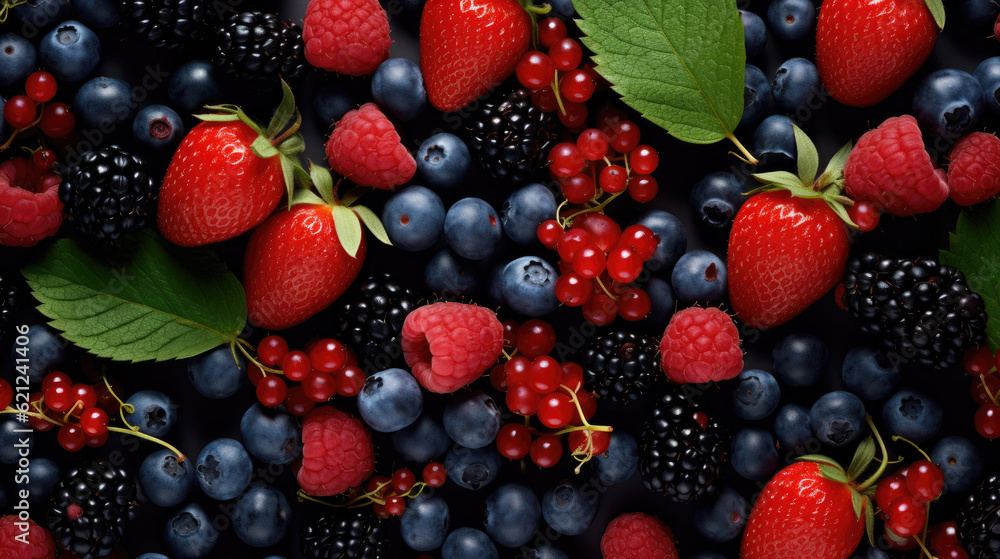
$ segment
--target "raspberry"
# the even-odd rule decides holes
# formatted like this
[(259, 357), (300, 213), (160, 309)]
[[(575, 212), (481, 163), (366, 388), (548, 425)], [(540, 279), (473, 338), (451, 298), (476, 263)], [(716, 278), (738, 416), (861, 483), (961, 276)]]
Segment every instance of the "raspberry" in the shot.
[(671, 530), (657, 518), (644, 513), (626, 513), (614, 519), (607, 527), (601, 541), (601, 549), (604, 559), (678, 559), (678, 554), (675, 547)]
[(854, 199), (872, 202), (888, 213), (899, 216), (907, 216), (932, 211), (938, 208), (948, 196), (948, 185), (944, 170), (936, 168), (925, 150), (921, 134), (916, 119), (908, 114), (887, 119), (875, 129), (864, 133), (851, 151), (844, 172), (846, 191)]
[(332, 169), (360, 185), (389, 190), (410, 180), (416, 172), (416, 161), (400, 141), (400, 137), (391, 123), (374, 103), (368, 103), (355, 110), (349, 111), (336, 125), (326, 145), (326, 152)]
[(63, 220), (63, 204), (58, 197), (58, 191), (61, 180), (59, 176), (50, 172), (42, 172), (31, 164), (27, 158), (18, 157), (6, 161), (0, 164), (0, 245), (32, 247), (43, 239), (56, 233)]
[(313, 409), (305, 418), (302, 431), (303, 450), (302, 465), (297, 474), (298, 483), (309, 494), (315, 496), (328, 496), (341, 494), (353, 487), (359, 486), (374, 473), (374, 449), (370, 435), (362, 421), (330, 406)]
[(391, 44), (387, 14), (376, 0), (310, 0), (306, 11), (303, 28), (303, 38), (305, 45), (305, 58), (312, 65), (329, 71), (358, 76), (371, 73), (388, 57)]
[(669, 380), (676, 383), (699, 383), (732, 379), (743, 370), (743, 360), (738, 330), (729, 315), (714, 307), (703, 308), (693, 307), (674, 314), (669, 323), (660, 342), (661, 366)]
[(53, 559), (56, 555), (56, 547), (50, 532), (30, 519), (27, 520), (28, 528), (25, 536), (24, 526), (17, 515), (6, 515), (0, 518), (0, 557), (7, 559)]
[(412, 369), (413, 375), (425, 389), (437, 393), (450, 393), (472, 382), (493, 365), (501, 353), (503, 344), (503, 327), (493, 311), (476, 305), (450, 302), (443, 302), (423, 306), (411, 312), (404, 321), (401, 344), (406, 362)]
[(952, 149), (949, 156), (950, 162), (948, 169), (948, 183), (951, 199), (960, 205), (968, 206), (982, 202), (996, 195), (1000, 190), (1000, 138), (986, 132), (973, 132), (958, 141)]

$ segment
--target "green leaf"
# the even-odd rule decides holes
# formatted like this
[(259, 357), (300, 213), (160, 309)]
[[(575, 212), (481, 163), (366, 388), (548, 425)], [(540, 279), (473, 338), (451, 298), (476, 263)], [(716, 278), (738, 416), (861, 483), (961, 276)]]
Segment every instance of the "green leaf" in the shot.
[(735, 3), (730, 0), (576, 0), (573, 5), (582, 18), (577, 23), (585, 35), (583, 42), (594, 54), (595, 69), (612, 84), (624, 102), (680, 140), (698, 144), (713, 143), (725, 138), (734, 138), (732, 132), (739, 122), (743, 111), (744, 69), (746, 59), (742, 23)]
[(277, 147), (278, 151), (282, 154), (290, 156), (295, 156), (305, 151), (305, 142), (301, 134), (294, 134), (281, 142)]
[(364, 224), (378, 240), (387, 245), (393, 246), (381, 221), (371, 209), (365, 206), (352, 206), (349, 208), (353, 210)]
[(251, 149), (255, 155), (264, 159), (277, 156), (281, 153), (273, 146), (268, 138), (264, 136), (258, 136), (251, 145)]
[(945, 25), (945, 9), (942, 0), (924, 0), (939, 30), (943, 30)]
[(266, 135), (270, 138), (275, 138), (283, 129), (287, 127), (289, 122), (295, 114), (295, 100), (291, 89), (285, 81), (281, 79), (282, 98), (266, 130)]
[(847, 471), (848, 477), (852, 480), (857, 479), (868, 467), (874, 459), (876, 451), (876, 446), (873, 438), (870, 436), (860, 443), (848, 467)]
[(325, 205), (327, 203), (324, 200), (310, 190), (304, 189), (297, 189), (295, 192), (291, 200), (290, 205), (303, 204)]
[(22, 270), (43, 314), (50, 319), (49, 324), (62, 332), (68, 340), (98, 356), (121, 361), (165, 360), (191, 357), (234, 340), (244, 328), (247, 314), (243, 288), (234, 275), (207, 249), (184, 249), (171, 245), (152, 230), (146, 229), (137, 234), (130, 244), (108, 251), (89, 250), (75, 240), (64, 238), (52, 244)]
[(815, 180), (819, 165), (818, 153), (814, 144), (808, 136), (797, 126), (793, 125), (797, 154), (797, 169), (798, 175), (803, 185), (811, 185)]
[(771, 171), (773, 172), (757, 173), (751, 175), (759, 182), (788, 188), (797, 187), (803, 187), (801, 180), (794, 174), (787, 171)]
[(845, 207), (841, 204), (835, 201), (827, 199), (828, 206), (833, 210), (838, 217), (839, 217), (848, 225), (855, 228), (859, 227), (852, 221)]
[(289, 206), (295, 189), (295, 168), (298, 164), (294, 159), (284, 154), (280, 154), (279, 158), (287, 195), (289, 200)]
[(322, 199), (330, 203), (334, 203), (333, 186), (333, 181), (331, 173), (325, 167), (318, 165), (314, 165), (310, 163), (309, 172), (312, 183)]
[(350, 208), (338, 205), (332, 207), (335, 227), (339, 241), (344, 249), (352, 258), (356, 258), (364, 233), (358, 215)]
[(874, 539), (874, 512), (871, 497), (865, 496), (863, 500), (865, 519), (866, 531), (870, 545), (874, 547), (875, 544)]
[(829, 480), (842, 483), (847, 483), (848, 481), (846, 474), (842, 468), (838, 466), (834, 466), (823, 464), (818, 467), (821, 475)]
[(852, 507), (855, 514), (858, 519), (860, 519), (863, 513), (863, 497), (856, 491), (852, 490), (851, 493), (852, 503)]
[(952, 266), (963, 272), (971, 289), (978, 293), (983, 298), (988, 319), (986, 326), (988, 344), (994, 352), (1000, 345), (1000, 202), (993, 201), (965, 211), (959, 216), (955, 232), (949, 235), (949, 249), (940, 251), (940, 263)]
[(239, 120), (238, 116), (234, 114), (193, 114), (194, 117), (204, 121), (215, 122), (230, 122)]
[(842, 467), (833, 459), (823, 455), (813, 454), (808, 455), (804, 455), (797, 458), (799, 460), (810, 462), (813, 462), (821, 464), (825, 464), (839, 468)]
[(820, 180), (820, 187), (822, 189), (843, 178), (843, 171), (852, 148), (851, 142), (847, 142), (829, 161)]

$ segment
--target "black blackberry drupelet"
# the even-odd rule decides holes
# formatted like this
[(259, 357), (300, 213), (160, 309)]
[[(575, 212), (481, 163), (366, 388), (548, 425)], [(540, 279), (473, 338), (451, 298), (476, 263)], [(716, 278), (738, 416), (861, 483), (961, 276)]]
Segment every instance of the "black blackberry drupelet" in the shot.
[(986, 476), (966, 498), (957, 515), (958, 535), (971, 559), (1000, 559), (1000, 472), (996, 470)]
[(647, 489), (679, 503), (688, 503), (702, 496), (715, 493), (721, 477), (726, 458), (725, 446), (727, 439), (718, 422), (710, 419), (678, 388), (659, 397), (646, 421), (641, 437), (640, 464), (641, 476)]
[(389, 557), (389, 535), (385, 524), (369, 511), (356, 509), (346, 509), (339, 512), (320, 517), (313, 522), (302, 526), (300, 543), (303, 556), (309, 559), (384, 559)]
[(965, 351), (970, 345), (982, 342), (985, 337), (986, 314), (983, 299), (970, 289), (963, 274), (953, 267), (941, 265), (935, 260), (909, 260), (888, 258), (872, 252), (850, 261), (844, 280), (843, 302), (850, 313), (858, 322), (862, 333), (878, 341), (880, 350), (888, 356), (901, 361), (915, 361), (920, 364), (941, 369), (953, 367), (961, 363)]
[(109, 554), (120, 539), (126, 522), (134, 518), (138, 508), (135, 483), (128, 473), (103, 459), (89, 461), (67, 473), (52, 490), (46, 515), (46, 521), (58, 546), (85, 559), (92, 559)]
[(419, 305), (420, 297), (412, 291), (401, 286), (388, 274), (372, 276), (360, 283), (339, 302), (337, 315), (339, 319), (338, 330), (341, 340), (357, 352), (361, 366), (368, 375), (403, 362), (400, 344), (400, 335), (406, 316)]
[(532, 104), (528, 91), (524, 89), (517, 89), (486, 102), (473, 116), (469, 127), (471, 134), (469, 147), (474, 157), (488, 174), (495, 179), (518, 182), (527, 179), (529, 175), (546, 164), (549, 152), (556, 142), (555, 119), (551, 113), (544, 113)]
[(218, 20), (218, 15), (211, 0), (123, 0), (121, 6), (122, 26), (144, 40), (154, 49), (174, 51), (194, 47), (210, 35)]
[(282, 20), (278, 15), (260, 12), (229, 13), (217, 31), (216, 63), (236, 78), (263, 89), (279, 87), (280, 78), (291, 84), (299, 82), (307, 71), (303, 52), (304, 46), (301, 29), (298, 25)]
[(581, 362), (584, 369), (584, 379), (587, 387), (603, 398), (618, 402), (629, 402), (637, 400), (647, 393), (659, 376), (660, 360), (659, 344), (657, 340), (623, 331), (616, 331), (599, 337), (584, 353)]
[(111, 241), (136, 232), (146, 225), (155, 209), (158, 190), (148, 173), (143, 159), (115, 145), (111, 146), (84, 153), (79, 162), (68, 168), (59, 187), (59, 196), (64, 204), (73, 228), (79, 235), (99, 241)]

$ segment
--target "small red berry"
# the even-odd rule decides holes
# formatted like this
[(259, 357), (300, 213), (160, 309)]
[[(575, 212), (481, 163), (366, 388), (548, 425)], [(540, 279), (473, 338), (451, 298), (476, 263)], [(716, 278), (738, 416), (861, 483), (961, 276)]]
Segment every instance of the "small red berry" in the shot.
[(651, 147), (647, 145), (639, 145), (632, 150), (629, 155), (629, 160), (632, 170), (641, 175), (649, 175), (657, 168), (659, 160), (658, 153)]
[(283, 358), (289, 351), (289, 346), (286, 340), (280, 336), (274, 335), (265, 336), (258, 344), (257, 349), (258, 359), (266, 366), (272, 367), (279, 364)]
[(522, 384), (517, 385), (511, 385), (505, 395), (505, 401), (509, 410), (516, 414), (524, 416), (530, 416), (536, 413), (541, 399), (541, 395), (533, 390), (529, 386)]
[(554, 435), (546, 434), (538, 437), (531, 445), (529, 450), (529, 454), (533, 462), (538, 466), (542, 468), (549, 468), (557, 465), (561, 458), (563, 450), (560, 438)]
[(363, 387), (366, 379), (364, 372), (357, 365), (348, 365), (341, 369), (337, 374), (337, 393), (342, 396), (349, 397), (353, 397), (358, 395)]
[(29, 127), (34, 121), (37, 115), (37, 108), (35, 103), (26, 95), (21, 94), (10, 98), (3, 107), (3, 115), (6, 121), (15, 129), (20, 129)]
[(585, 159), (575, 143), (563, 142), (554, 146), (549, 153), (549, 167), (554, 176), (568, 178), (581, 172), (585, 165)]
[(74, 452), (83, 448), (86, 444), (86, 436), (83, 430), (79, 425), (73, 424), (66, 424), (59, 428), (57, 435), (57, 439), (60, 445), (67, 451)]
[(641, 203), (645, 203), (649, 202), (655, 198), (658, 192), (658, 183), (655, 178), (649, 175), (638, 175), (634, 174), (629, 178), (628, 188), (628, 192), (631, 198), (637, 202)]
[(56, 371), (48, 374), (46, 376), (43, 380), (41, 387), (43, 393), (51, 386), (58, 384), (66, 384), (71, 385), (73, 384), (71, 378), (66, 373)]
[(13, 389), (9, 382), (7, 380), (0, 378), (0, 409), (5, 409), (12, 403), (14, 394)]
[(969, 347), (966, 351), (963, 358), (963, 365), (967, 373), (975, 377), (988, 374), (997, 362), (995, 356), (988, 346), (984, 345), (979, 347)]
[(41, 118), (38, 125), (40, 130), (47, 136), (54, 139), (60, 139), (70, 135), (73, 131), (75, 126), (75, 117), (67, 104), (61, 102), (57, 102), (45, 106), (43, 110)]
[(391, 516), (400, 516), (405, 511), (406, 505), (405, 498), (397, 496), (393, 496), (386, 499), (385, 504), (385, 511)]
[(554, 348), (556, 344), (556, 336), (555, 331), (551, 324), (538, 319), (531, 319), (526, 321), (517, 329), (516, 342), (517, 350), (526, 357), (533, 358), (549, 354)]
[(1000, 408), (991, 403), (981, 405), (975, 414), (974, 418), (974, 422), (977, 432), (986, 439), (995, 439), (1000, 437)]
[(391, 486), (397, 495), (403, 495), (410, 491), (416, 481), (416, 479), (412, 471), (402, 468), (393, 473), (391, 480)]
[(569, 424), (576, 414), (576, 410), (575, 406), (567, 395), (557, 392), (548, 394), (541, 399), (537, 412), (537, 416), (540, 422), (546, 427), (552, 429), (559, 429)]
[(422, 469), (422, 480), (428, 485), (432, 487), (439, 487), (445, 483), (447, 476), (444, 466), (436, 462), (430, 462)]
[(287, 353), (281, 360), (281, 370), (290, 380), (297, 381), (302, 381), (313, 368), (309, 357), (305, 352), (298, 350), (294, 350)]
[(918, 533), (924, 526), (926, 515), (926, 506), (910, 496), (902, 496), (895, 499), (884, 512), (889, 516), (885, 526), (895, 534), (904, 537), (910, 537)]
[(547, 17), (539, 23), (538, 28), (539, 41), (541, 45), (548, 48), (557, 42), (567, 37), (567, 29), (565, 23), (559, 19), (554, 17)]
[(339, 370), (347, 364), (347, 355), (345, 347), (342, 343), (334, 339), (326, 338), (318, 341), (309, 351), (309, 357), (312, 368), (322, 372), (330, 373)]
[(594, 285), (593, 280), (587, 279), (574, 272), (568, 272), (568, 273), (560, 275), (556, 282), (555, 289), (555, 293), (558, 300), (568, 306), (574, 307), (583, 305), (594, 294)]
[(94, 437), (99, 436), (107, 431), (107, 427), (109, 422), (109, 418), (106, 412), (99, 408), (88, 408), (82, 413), (80, 418), (79, 423), (84, 432), (90, 437)]
[(627, 120), (623, 120), (616, 123), (611, 131), (607, 134), (610, 140), (611, 147), (620, 153), (629, 153), (638, 146), (640, 139), (640, 132), (638, 127), (634, 122)]
[(333, 397), (337, 392), (337, 384), (330, 374), (313, 371), (306, 376), (301, 385), (308, 397), (315, 402), (324, 402)]
[(73, 387), (74, 405), (79, 403), (81, 409), (94, 408), (98, 403), (98, 397), (97, 393), (93, 387), (89, 385), (81, 383), (77, 383)]
[(60, 383), (51, 386), (44, 391), (44, 403), (50, 409), (57, 412), (64, 412), (69, 410), (73, 405), (75, 401), (72, 386)]
[(564, 38), (557, 41), (550, 46), (548, 53), (556, 69), (563, 72), (567, 72), (576, 68), (580, 65), (583, 56), (582, 49), (577, 41), (571, 38)]
[(316, 402), (309, 398), (302, 386), (293, 386), (288, 388), (286, 398), (284, 404), (289, 413), (297, 417), (302, 417), (308, 414), (315, 407)]
[(918, 460), (909, 466), (906, 480), (907, 488), (916, 500), (924, 503), (933, 501), (941, 495), (944, 489), (944, 476), (942, 470), (934, 464), (926, 460)]
[(50, 73), (43, 71), (36, 71), (28, 76), (25, 82), (25, 91), (28, 97), (36, 103), (44, 103), (51, 100), (56, 94), (58, 85), (55, 77)]
[(588, 161), (595, 161), (603, 159), (607, 154), (609, 146), (608, 137), (600, 130), (595, 128), (591, 128), (581, 132), (577, 139), (577, 145), (581, 152)]
[(41, 149), (34, 152), (31, 159), (33, 166), (42, 171), (50, 171), (55, 165), (57, 158), (55, 152), (49, 149)]
[(263, 378), (256, 388), (256, 394), (259, 402), (263, 405), (269, 407), (276, 407), (285, 401), (287, 394), (287, 387), (283, 379), (278, 376), (273, 374)]
[(502, 426), (496, 438), (496, 443), (498, 450), (502, 456), (512, 460), (518, 460), (524, 458), (528, 454), (531, 444), (531, 435), (527, 426), (514, 423), (509, 423)]
[(544, 87), (552, 82), (554, 78), (554, 67), (552, 62), (548, 56), (540, 51), (533, 50), (527, 52), (523, 55), (516, 68), (516, 75), (519, 82), (526, 88), (530, 90), (535, 90)]

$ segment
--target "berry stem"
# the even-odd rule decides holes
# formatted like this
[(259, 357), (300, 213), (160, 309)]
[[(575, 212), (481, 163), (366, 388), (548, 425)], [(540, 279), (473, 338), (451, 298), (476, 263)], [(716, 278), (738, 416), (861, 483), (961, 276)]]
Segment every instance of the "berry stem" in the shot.
[(77, 400), (69, 410), (64, 414), (63, 419), (64, 422), (67, 422), (73, 413), (78, 408), (83, 408), (83, 401)]
[(65, 423), (50, 417), (40, 412), (28, 412), (19, 410), (11, 407), (0, 410), (0, 414), (22, 414), (26, 416), (47, 421), (56, 425), (61, 426), (65, 425)]
[(5, 23), (9, 14), (10, 9), (26, 3), (28, 0), (0, 0), (0, 24)]
[(297, 106), (295, 109), (295, 119), (291, 125), (286, 130), (276, 137), (271, 140), (271, 145), (275, 147), (279, 146), (283, 142), (298, 132), (302, 122), (302, 116)]
[(600, 212), (611, 202), (626, 191), (623, 191), (609, 195), (606, 199), (595, 206), (585, 209), (570, 215), (564, 220), (568, 223), (572, 221), (576, 217), (583, 214), (588, 213)]
[(135, 436), (158, 444), (170, 450), (176, 454), (178, 463), (182, 462), (186, 460), (186, 456), (174, 446), (162, 440), (147, 434), (140, 432), (137, 427), (130, 429), (124, 429), (119, 427), (107, 426), (108, 431)]
[(742, 144), (730, 131), (725, 137), (733, 142), (742, 155), (731, 152), (729, 152), (742, 161), (756, 166), (759, 162)]
[(567, 112), (564, 105), (559, 91), (558, 76), (558, 70), (554, 70), (554, 76), (551, 85), (560, 113), (561, 114), (566, 116)]
[(926, 531), (923, 538), (919, 537), (915, 535), (911, 537), (916, 541), (918, 545), (921, 549), (923, 554), (930, 559), (937, 559), (937, 557), (929, 551), (925, 545), (924, 541), (926, 537)]
[(997, 399), (997, 395), (992, 392), (989, 387), (985, 379), (985, 375), (981, 374), (980, 377), (981, 382), (986, 393), (994, 405), (1000, 407), (1000, 403), (998, 403)]
[(876, 472), (858, 487), (857, 491), (862, 494), (867, 489), (877, 482), (884, 473), (888, 465), (888, 453), (885, 444), (874, 423), (870, 415), (866, 415), (866, 421), (872, 431), (878, 445), (883, 458)]
[[(0, 153), (10, 147), (18, 134), (33, 128), (39, 123), (42, 117), (42, 112), (44, 108), (44, 103), (38, 106), (39, 116), (29, 125), (25, 127), (13, 130), (7, 140), (2, 144), (0, 144)], [(0, 18), (0, 23), (2, 23), (4, 19)]]
[[(284, 373), (279, 369), (268, 367), (259, 362), (249, 351), (243, 344), (249, 345), (249, 342), (247, 342), (241, 338), (235, 338), (232, 344), (232, 348), (238, 348), (245, 358), (261, 369), (265, 376), (268, 373), (280, 375)], [(235, 356), (235, 350), (234, 352), (234, 358)]]
[(125, 417), (126, 413), (134, 413), (135, 409), (133, 405), (123, 402), (119, 396), (115, 393), (107, 379), (106, 375), (102, 373), (102, 379), (109, 393), (119, 404), (119, 414), (123, 424), (133, 431), (138, 430), (138, 427), (135, 427), (130, 424)]
[(907, 443), (912, 446), (922, 454), (927, 461), (932, 462), (931, 458), (914, 442), (902, 436), (895, 435), (891, 438), (895, 442), (900, 440)]
[(610, 292), (600, 279), (599, 277), (592, 278), (596, 284), (601, 288), (603, 292), (609, 296), (613, 300), (617, 302), (619, 298), (611, 293)]

